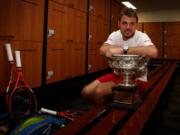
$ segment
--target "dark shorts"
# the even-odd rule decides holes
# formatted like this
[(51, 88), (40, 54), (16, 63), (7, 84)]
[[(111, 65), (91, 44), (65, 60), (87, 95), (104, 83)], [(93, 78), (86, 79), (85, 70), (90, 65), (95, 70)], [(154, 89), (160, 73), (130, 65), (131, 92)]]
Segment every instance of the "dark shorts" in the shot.
[[(123, 79), (122, 77), (117, 75), (113, 73), (109, 73), (105, 75), (98, 78), (96, 79), (98, 80), (102, 83), (110, 81), (112, 81), (116, 84), (121, 83)], [(139, 88), (141, 96), (142, 95), (143, 95), (144, 92), (147, 86), (147, 82), (142, 81), (138, 80), (136, 82)]]

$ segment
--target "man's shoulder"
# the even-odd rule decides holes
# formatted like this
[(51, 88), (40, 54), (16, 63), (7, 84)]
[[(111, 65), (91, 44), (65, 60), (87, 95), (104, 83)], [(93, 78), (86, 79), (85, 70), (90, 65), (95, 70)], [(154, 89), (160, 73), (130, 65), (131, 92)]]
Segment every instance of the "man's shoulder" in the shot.
[(144, 32), (137, 30), (136, 29), (135, 34), (137, 35), (146, 34)]
[(147, 34), (141, 31), (136, 30), (135, 33), (135, 37), (137, 38), (146, 37), (147, 35)]
[(115, 30), (117, 31), (114, 31), (110, 34), (113, 35), (120, 35), (121, 34), (120, 30)]

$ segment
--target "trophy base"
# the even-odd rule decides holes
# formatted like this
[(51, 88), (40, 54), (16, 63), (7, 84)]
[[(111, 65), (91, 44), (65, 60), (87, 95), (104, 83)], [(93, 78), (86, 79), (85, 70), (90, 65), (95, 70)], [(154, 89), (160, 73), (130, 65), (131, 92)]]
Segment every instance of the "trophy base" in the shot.
[(112, 88), (113, 90), (113, 101), (111, 105), (112, 107), (121, 108), (134, 110), (138, 108), (142, 101), (141, 99), (137, 85), (131, 85), (127, 86), (123, 85), (120, 85), (116, 86)]
[(123, 103), (115, 101), (113, 101), (110, 105), (111, 107), (116, 108), (122, 109), (135, 110), (141, 105), (142, 101), (140, 100), (135, 103), (131, 104), (129, 104)]

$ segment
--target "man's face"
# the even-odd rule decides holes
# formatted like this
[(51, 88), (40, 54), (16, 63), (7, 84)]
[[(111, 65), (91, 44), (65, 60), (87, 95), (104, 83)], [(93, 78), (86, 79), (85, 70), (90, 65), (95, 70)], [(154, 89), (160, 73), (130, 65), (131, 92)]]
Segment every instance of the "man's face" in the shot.
[(134, 17), (130, 17), (123, 15), (121, 19), (118, 23), (118, 25), (120, 29), (123, 36), (123, 39), (126, 40), (132, 37), (133, 36), (136, 29), (137, 21), (136, 23), (136, 18)]

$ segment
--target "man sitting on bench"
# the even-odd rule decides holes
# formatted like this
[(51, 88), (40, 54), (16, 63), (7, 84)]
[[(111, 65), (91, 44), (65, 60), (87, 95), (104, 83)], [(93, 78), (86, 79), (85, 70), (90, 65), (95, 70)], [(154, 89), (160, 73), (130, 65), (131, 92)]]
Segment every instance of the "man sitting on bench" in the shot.
[[(143, 33), (137, 30), (136, 31), (136, 27), (138, 22), (138, 17), (136, 13), (133, 9), (129, 8), (124, 8), (121, 12), (120, 17), (118, 21), (119, 30), (112, 32), (108, 38), (100, 48), (100, 54), (105, 56), (109, 58), (116, 54), (133, 54), (145, 56), (152, 58), (153, 58), (157, 57), (158, 53), (157, 49), (150, 39), (146, 33)], [(112, 95), (112, 87), (121, 82), (123, 80), (119, 76), (114, 73), (110, 73), (108, 74), (98, 78), (83, 88), (82, 92), (82, 96), (93, 101), (97, 103), (104, 101), (108, 96)], [(147, 73), (139, 78), (138, 79), (137, 83), (138, 83), (140, 87), (140, 91), (145, 86), (145, 82), (147, 82)]]

